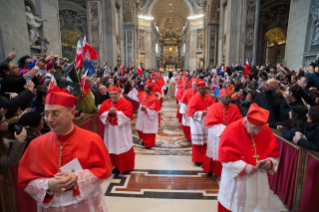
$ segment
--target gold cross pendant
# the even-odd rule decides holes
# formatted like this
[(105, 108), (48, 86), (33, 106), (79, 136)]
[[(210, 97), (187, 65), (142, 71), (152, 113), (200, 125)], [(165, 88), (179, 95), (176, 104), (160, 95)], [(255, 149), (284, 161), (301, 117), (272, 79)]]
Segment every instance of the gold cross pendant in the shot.
[(57, 197), (61, 197), (61, 191), (58, 191), (56, 194)]
[(252, 156), (256, 159), (256, 163), (258, 163), (258, 159), (260, 156), (256, 154), (257, 155)]

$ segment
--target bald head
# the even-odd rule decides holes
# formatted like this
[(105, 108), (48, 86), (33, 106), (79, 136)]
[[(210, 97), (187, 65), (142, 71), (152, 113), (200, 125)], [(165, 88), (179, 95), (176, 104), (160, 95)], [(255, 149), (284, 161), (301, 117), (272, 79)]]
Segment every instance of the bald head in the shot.
[(278, 90), (278, 81), (274, 79), (269, 79), (267, 82), (269, 86), (270, 89), (274, 91)]
[(107, 89), (104, 85), (100, 85), (102, 86), (99, 86), (98, 90), (99, 92), (102, 96), (106, 95), (107, 91)]

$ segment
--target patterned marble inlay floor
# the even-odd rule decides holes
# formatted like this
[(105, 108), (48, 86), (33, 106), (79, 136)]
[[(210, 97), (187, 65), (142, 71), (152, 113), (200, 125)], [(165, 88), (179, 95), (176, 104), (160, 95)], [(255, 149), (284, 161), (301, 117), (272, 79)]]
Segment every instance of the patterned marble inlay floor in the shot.
[(216, 199), (217, 197), (219, 185), (216, 179), (208, 176), (201, 171), (183, 171), (161, 170), (135, 170), (127, 175), (115, 175), (105, 194), (107, 196), (137, 197), (150, 198), (159, 198), (182, 199)]
[(176, 118), (177, 106), (175, 99), (169, 99), (166, 96), (162, 106), (161, 113), (161, 122), (158, 132), (156, 136), (156, 147), (152, 148), (153, 149), (146, 150), (142, 144), (141, 146), (141, 141), (135, 128), (136, 118), (131, 122), (132, 129), (133, 135), (133, 140), (135, 152), (137, 154), (144, 154), (167, 155), (191, 155), (192, 146), (190, 141), (186, 140), (183, 133), (181, 125)]

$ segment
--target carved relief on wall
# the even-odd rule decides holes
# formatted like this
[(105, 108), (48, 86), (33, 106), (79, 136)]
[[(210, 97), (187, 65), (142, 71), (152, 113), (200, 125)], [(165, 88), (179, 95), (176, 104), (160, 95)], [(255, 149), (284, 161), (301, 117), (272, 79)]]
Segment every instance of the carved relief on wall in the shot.
[(311, 8), (311, 14), (313, 19), (314, 27), (314, 32), (315, 30), (312, 41), (312, 45), (318, 45), (319, 43), (319, 2), (316, 10), (313, 5)]
[(198, 50), (202, 50), (204, 45), (204, 34), (203, 36), (204, 31), (202, 30), (198, 30), (197, 35), (197, 42), (196, 49)]
[(133, 31), (131, 30), (127, 30), (125, 34), (126, 46), (127, 63), (129, 63), (126, 65), (131, 65), (129, 64), (133, 63), (134, 58), (133, 45)]
[(254, 34), (254, 30), (252, 28), (248, 28), (250, 29), (247, 29), (246, 34), (246, 44), (248, 45), (252, 45), (253, 44)]
[(289, 12), (289, 7), (282, 6), (280, 7), (271, 8), (270, 11), (271, 12), (267, 12), (264, 19), (264, 23), (270, 24), (271, 23), (275, 23), (273, 22), (280, 23), (282, 25), (286, 25), (288, 24)]
[(87, 30), (87, 28), (86, 19), (83, 19), (76, 14), (78, 13), (71, 11), (60, 11), (60, 17), (59, 15), (60, 23), (60, 28), (61, 30), (65, 28), (68, 29), (74, 29), (76, 28), (84, 34)]
[(99, 20), (98, 3), (96, 2), (89, 2), (89, 19), (91, 23), (91, 30), (90, 28), (92, 35), (92, 45), (97, 52), (99, 52), (99, 42), (100, 44), (99, 37), (100, 25)]
[(252, 51), (251, 50), (247, 50), (245, 53), (245, 58), (251, 58), (252, 56)]

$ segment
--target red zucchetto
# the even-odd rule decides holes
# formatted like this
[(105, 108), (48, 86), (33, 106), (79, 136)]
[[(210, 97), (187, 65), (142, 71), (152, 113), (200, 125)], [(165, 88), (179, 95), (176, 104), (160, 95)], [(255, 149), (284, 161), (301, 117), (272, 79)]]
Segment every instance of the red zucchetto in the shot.
[(196, 88), (200, 88), (206, 86), (205, 81), (204, 80), (200, 80), (196, 82)]
[(62, 90), (57, 86), (55, 86), (51, 89), (49, 89), (46, 95), (46, 101), (45, 105), (58, 105), (70, 108), (73, 108), (75, 104), (77, 98), (74, 96), (70, 94), (68, 90)]
[(109, 92), (117, 92), (121, 93), (121, 89), (117, 87), (113, 86), (111, 86), (108, 88)]
[(269, 115), (270, 112), (269, 111), (264, 109), (260, 107), (255, 103), (251, 104), (251, 105), (247, 114), (247, 120), (252, 124), (256, 126), (262, 126), (267, 123), (267, 122)]
[(233, 94), (233, 91), (229, 90), (224, 88), (225, 89), (222, 89), (219, 91), (220, 95), (228, 94), (231, 95)]

